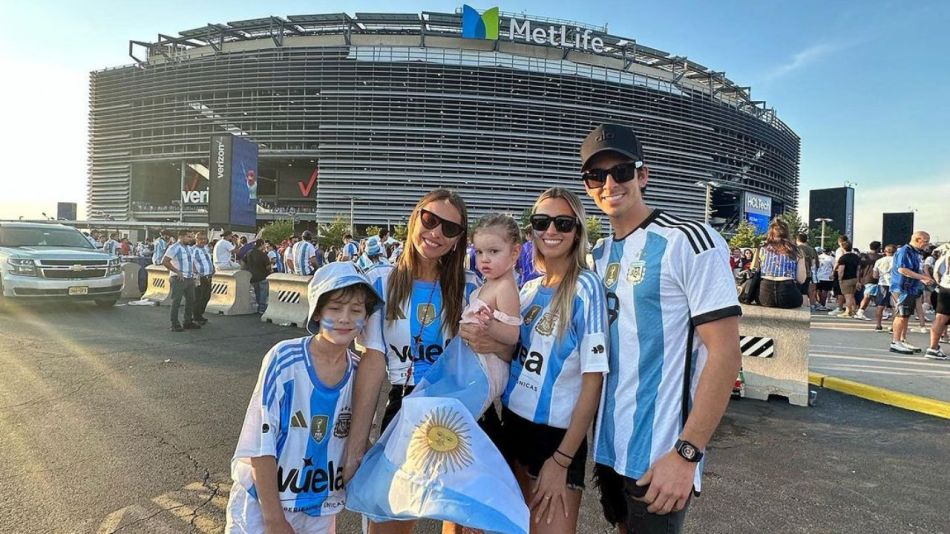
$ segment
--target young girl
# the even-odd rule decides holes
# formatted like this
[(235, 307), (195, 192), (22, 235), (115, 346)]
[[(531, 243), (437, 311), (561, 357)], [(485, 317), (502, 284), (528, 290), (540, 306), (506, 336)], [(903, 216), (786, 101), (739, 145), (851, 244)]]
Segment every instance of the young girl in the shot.
[[(518, 341), (521, 322), (518, 289), (513, 270), (520, 254), (520, 231), (514, 219), (509, 216), (498, 214), (489, 214), (480, 219), (473, 232), (473, 240), (475, 255), (475, 264), (484, 277), (484, 284), (472, 293), (469, 304), (463, 312), (461, 323), (479, 324), (485, 327), (488, 336), (505, 345), (513, 345)], [(490, 394), (483, 411), (504, 391), (508, 381), (510, 362), (494, 353), (478, 353), (479, 362), (489, 377)]]
[(282, 533), (334, 534), (336, 513), (342, 511), (345, 497), (343, 477), (343, 454), (351, 424), (351, 400), (357, 357), (347, 348), (365, 326), (367, 317), (382, 306), (383, 299), (372, 287), (369, 280), (352, 263), (333, 263), (317, 271), (309, 286), (309, 319), (307, 329), (313, 335), (279, 342), (265, 355), (257, 384), (251, 398), (231, 467), (234, 482), (228, 503), (226, 534)]

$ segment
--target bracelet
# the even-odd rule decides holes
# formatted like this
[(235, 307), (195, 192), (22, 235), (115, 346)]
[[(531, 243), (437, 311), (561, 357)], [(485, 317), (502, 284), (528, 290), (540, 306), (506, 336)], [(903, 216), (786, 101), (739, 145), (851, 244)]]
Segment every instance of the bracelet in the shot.
[(574, 461), (574, 457), (569, 455), (567, 455), (559, 450), (560, 449), (556, 449), (555, 453), (560, 455), (566, 458), (570, 461)]
[(569, 467), (569, 465), (564, 465), (559, 462), (556, 458), (556, 457), (552, 455), (550, 458), (552, 460), (558, 465), (564, 469), (568, 469)]

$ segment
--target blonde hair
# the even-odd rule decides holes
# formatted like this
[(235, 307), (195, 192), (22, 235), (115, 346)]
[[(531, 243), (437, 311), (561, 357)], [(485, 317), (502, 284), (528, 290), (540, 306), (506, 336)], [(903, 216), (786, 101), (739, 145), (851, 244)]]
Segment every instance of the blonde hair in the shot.
[[(557, 334), (560, 339), (567, 330), (576, 292), (577, 281), (582, 271), (586, 269), (586, 244), (588, 240), (586, 226), (586, 212), (578, 196), (565, 188), (557, 187), (552, 187), (542, 193), (536, 201), (532, 209), (532, 214), (536, 213), (541, 202), (548, 199), (562, 199), (569, 205), (578, 221), (575, 230), (575, 239), (570, 252), (570, 259), (567, 270), (554, 295), (551, 311), (557, 318)], [(535, 266), (539, 272), (543, 272), (547, 275), (544, 256), (537, 246), (533, 246), (533, 255)], [(533, 239), (539, 239), (535, 233)]]
[(413, 283), (420, 275), (419, 266), (422, 260), (412, 241), (420, 222), (419, 217), (420, 210), (431, 202), (436, 202), (446, 200), (457, 209), (461, 217), (462, 233), (458, 236), (455, 247), (438, 260), (439, 273), (438, 280), (441, 288), (443, 313), (442, 322), (443, 328), (448, 328), (450, 336), (454, 337), (458, 332), (458, 323), (462, 313), (466, 280), (466, 272), (464, 266), (467, 253), (464, 245), (467, 241), (467, 211), (465, 203), (457, 193), (444, 189), (436, 189), (425, 195), (416, 205), (411, 213), (407, 228), (407, 238), (395, 269), (390, 276), (386, 298), (386, 319), (390, 322), (401, 318), (403, 306), (411, 295)]

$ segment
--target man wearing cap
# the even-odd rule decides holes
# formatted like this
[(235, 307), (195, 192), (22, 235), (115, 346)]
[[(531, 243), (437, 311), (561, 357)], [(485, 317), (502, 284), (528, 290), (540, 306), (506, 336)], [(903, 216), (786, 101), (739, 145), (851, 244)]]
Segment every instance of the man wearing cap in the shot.
[(642, 196), (650, 179), (640, 142), (630, 127), (609, 123), (593, 129), (581, 146), (582, 174), (587, 192), (610, 220), (614, 233), (593, 248), (594, 267), (606, 285), (610, 329), (609, 368), (596, 426), (594, 453), (596, 477), (606, 520), (631, 532), (681, 532), (690, 496), (700, 494), (703, 453), (726, 408), (739, 369), (738, 318), (741, 312), (729, 266), (729, 248), (719, 234), (706, 224), (685, 219), (649, 207)]

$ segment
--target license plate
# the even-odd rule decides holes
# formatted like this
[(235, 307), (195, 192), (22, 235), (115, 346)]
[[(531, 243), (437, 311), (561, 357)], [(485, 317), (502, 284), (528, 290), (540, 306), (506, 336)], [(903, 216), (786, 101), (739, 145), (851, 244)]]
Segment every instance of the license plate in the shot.
[(69, 287), (68, 292), (69, 296), (82, 295), (88, 295), (88, 287), (84, 286), (75, 286), (73, 287)]

